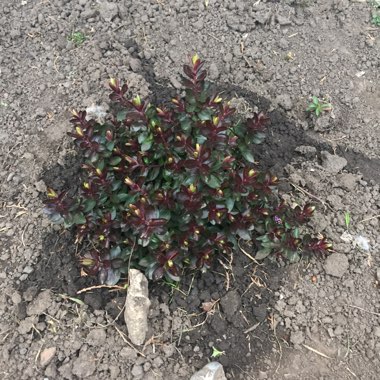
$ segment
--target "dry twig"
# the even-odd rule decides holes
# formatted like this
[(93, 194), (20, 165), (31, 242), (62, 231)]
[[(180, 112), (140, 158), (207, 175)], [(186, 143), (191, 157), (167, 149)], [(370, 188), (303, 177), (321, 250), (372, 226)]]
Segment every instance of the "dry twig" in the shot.
[(134, 345), (127, 340), (124, 333), (115, 325), (116, 326), (114, 326), (117, 331), (125, 343), (126, 343), (140, 355), (146, 358), (146, 356), (140, 351), (134, 347)]
[(376, 312), (369, 311), (358, 306), (352, 305), (347, 305), (348, 307), (355, 308), (362, 311), (373, 315), (380, 316), (380, 313), (376, 313)]
[(82, 289), (78, 291), (77, 290), (77, 294), (79, 294), (96, 289), (105, 288), (116, 290), (121, 290), (125, 291), (126, 289), (125, 287), (116, 285), (95, 285), (97, 286), (93, 286), (86, 288)]
[(332, 358), (321, 352), (305, 344), (302, 344), (304, 347), (313, 352), (323, 357), (328, 359), (332, 359)]
[(293, 183), (290, 183), (294, 188), (303, 193), (315, 199), (321, 203), (325, 208), (327, 207), (332, 211), (334, 211), (334, 209), (329, 205), (322, 200), (316, 196), (305, 190), (299, 186)]
[(239, 248), (243, 253), (244, 254), (256, 264), (256, 265), (260, 266), (263, 264), (261, 264), (251, 255), (246, 251), (244, 250), (240, 244), (241, 237), (238, 241), (238, 246)]
[(377, 218), (380, 218), (380, 214), (378, 215), (377, 215), (367, 218), (363, 219), (360, 221), (359, 222), (359, 223), (363, 223)]
[(250, 332), (255, 330), (260, 324), (260, 322), (252, 326), (244, 331), (244, 334), (246, 334)]

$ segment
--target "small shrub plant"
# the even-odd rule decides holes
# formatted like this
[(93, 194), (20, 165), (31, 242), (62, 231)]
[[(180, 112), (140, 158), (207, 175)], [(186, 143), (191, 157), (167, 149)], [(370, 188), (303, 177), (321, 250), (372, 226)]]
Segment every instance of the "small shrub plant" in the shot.
[(306, 253), (326, 254), (332, 246), (323, 238), (314, 238), (309, 235), (300, 236), (299, 227), (310, 219), (315, 207), (308, 205), (289, 208), (277, 193), (278, 177), (259, 170), (254, 158), (255, 145), (263, 141), (268, 118), (262, 113), (255, 113), (252, 118), (241, 120), (234, 116), (235, 110), (217, 94), (210, 94), (203, 61), (195, 54), (190, 64), (184, 66), (184, 96), (178, 95), (166, 104), (156, 106), (137, 96), (128, 98), (128, 86), (114, 79), (110, 80), (111, 98), (115, 106), (105, 123), (87, 119), (85, 111), (73, 112), (72, 123), (75, 129), (69, 133), (83, 154), (82, 177), (79, 194), (71, 199), (66, 192), (58, 193), (49, 188), (45, 211), (53, 221), (69, 227), (75, 226), (77, 242), (89, 242), (80, 262), (86, 274), (96, 275), (101, 283), (116, 284), (130, 267), (144, 269), (149, 279), (157, 280), (164, 277), (176, 282), (186, 269), (207, 270), (217, 255), (229, 255), (237, 246), (238, 239), (253, 240), (257, 258), (262, 259), (268, 256), (296, 261)]

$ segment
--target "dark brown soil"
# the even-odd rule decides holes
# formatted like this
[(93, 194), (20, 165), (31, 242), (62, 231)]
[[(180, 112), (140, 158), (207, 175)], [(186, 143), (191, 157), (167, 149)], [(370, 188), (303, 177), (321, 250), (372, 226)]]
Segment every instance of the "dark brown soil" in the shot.
[[(64, 0), (18, 1), (2, 0), (0, 6), (0, 289), (0, 377), (27, 379), (187, 379), (209, 361), (214, 347), (225, 353), (215, 360), (222, 362), (228, 379), (363, 379), (377, 379), (380, 368), (380, 261), (379, 257), (380, 171), (380, 28), (370, 23), (374, 3), (361, 0), (208, 1), (158, 0), (135, 2), (128, 0), (112, 1)], [(231, 268), (226, 269), (219, 262), (209, 273), (186, 276), (177, 289), (162, 283), (151, 285), (150, 339), (145, 347), (134, 350), (125, 341), (126, 328), (121, 314), (125, 295), (101, 289), (77, 294), (79, 290), (95, 284), (92, 279), (81, 277), (75, 259), (77, 250), (71, 233), (51, 225), (41, 212), (46, 186), (75, 191), (79, 164), (71, 141), (66, 135), (70, 110), (85, 108), (95, 104), (107, 108), (107, 79), (114, 76), (127, 80), (134, 91), (154, 99), (165, 99), (179, 89), (178, 81), (182, 65), (195, 51), (206, 60), (215, 89), (224, 93), (246, 116), (256, 108), (268, 112), (272, 123), (266, 141), (255, 153), (262, 166), (282, 177), (281, 190), (289, 200), (317, 202), (319, 210), (311, 226), (315, 231), (328, 235), (343, 258), (333, 255), (328, 263), (314, 259), (287, 267), (266, 263), (259, 267), (241, 251), (234, 252)], [(318, 118), (305, 111), (312, 95), (330, 98), (334, 110)], [(348, 164), (336, 171), (324, 151), (346, 158)], [(69, 41), (69, 36), (79, 31), (87, 38), (82, 44)], [(41, 362), (53, 346), (55, 353), (47, 364)], [(347, 211), (351, 216), (350, 226), (344, 225)], [(203, 311), (211, 302), (213, 306), (209, 312)], [(249, 246), (243, 249), (254, 255)]]

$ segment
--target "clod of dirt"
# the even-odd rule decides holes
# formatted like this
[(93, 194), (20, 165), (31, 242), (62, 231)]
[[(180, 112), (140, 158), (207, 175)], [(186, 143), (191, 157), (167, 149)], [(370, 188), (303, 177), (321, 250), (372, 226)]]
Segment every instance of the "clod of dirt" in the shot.
[(322, 161), (322, 166), (328, 171), (333, 174), (337, 174), (340, 171), (347, 165), (347, 161), (345, 158), (335, 155), (333, 155), (326, 151), (322, 151), (321, 153)]
[(215, 63), (211, 63), (208, 72), (209, 77), (211, 80), (215, 80), (219, 78), (220, 74), (219, 70), (216, 64)]
[(148, 329), (148, 315), (151, 302), (148, 297), (148, 281), (144, 275), (139, 271), (135, 269), (131, 269), (129, 272), (129, 280), (130, 284), (128, 289), (128, 293), (126, 299), (124, 316), (127, 327), (130, 340), (137, 345), (141, 345), (144, 343)]
[(324, 264), (324, 268), (327, 274), (336, 277), (342, 277), (348, 269), (349, 267), (349, 262), (347, 256), (343, 254), (337, 253), (333, 253), (332, 255), (327, 258)]
[(226, 377), (224, 372), (223, 367), (220, 363), (216, 362), (210, 362), (197, 372), (189, 379), (192, 380), (206, 380), (204, 379), (213, 380), (226, 380)]
[(224, 313), (229, 317), (233, 317), (235, 314), (239, 309), (241, 305), (241, 299), (239, 293), (235, 290), (231, 290), (233, 291), (229, 291), (221, 300), (220, 303)]
[(106, 333), (104, 329), (93, 329), (95, 330), (91, 330), (86, 339), (87, 343), (92, 346), (102, 346), (106, 340)]
[(53, 358), (56, 353), (56, 347), (50, 347), (45, 349), (41, 352), (40, 359), (40, 364), (43, 368), (49, 365)]
[(119, 10), (118, 5), (114, 3), (108, 2), (102, 2), (99, 8), (100, 16), (107, 22), (111, 21), (118, 16)]
[(349, 173), (342, 173), (344, 174), (340, 174), (337, 178), (339, 185), (345, 190), (350, 191), (354, 190), (357, 182), (359, 181), (360, 177), (356, 175)]
[(72, 373), (77, 376), (81, 379), (91, 376), (95, 371), (96, 369), (96, 362), (94, 357), (88, 352), (81, 349), (79, 356), (74, 362), (73, 364)]
[(317, 150), (315, 147), (311, 146), (308, 146), (302, 145), (296, 148), (295, 147), (295, 151), (304, 156), (306, 157), (304, 158), (310, 159), (314, 158), (317, 152)]
[(129, 65), (132, 71), (135, 72), (139, 72), (141, 68), (141, 61), (139, 59), (135, 58), (130, 58), (129, 61)]
[(293, 108), (293, 103), (289, 94), (282, 94), (277, 96), (276, 101), (284, 110), (289, 111)]
[(45, 290), (38, 295), (37, 298), (32, 301), (28, 306), (26, 312), (28, 316), (39, 315), (46, 311), (51, 305), (52, 303), (52, 296), (50, 290)]
[(293, 343), (295, 345), (301, 345), (305, 340), (305, 336), (303, 332), (301, 331), (295, 331), (297, 332), (292, 332), (290, 338), (291, 343)]

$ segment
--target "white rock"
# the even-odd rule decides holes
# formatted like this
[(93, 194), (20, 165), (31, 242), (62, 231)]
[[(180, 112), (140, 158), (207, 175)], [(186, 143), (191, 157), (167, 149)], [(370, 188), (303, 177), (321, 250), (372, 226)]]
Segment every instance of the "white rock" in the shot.
[(355, 243), (362, 249), (366, 251), (369, 251), (370, 249), (370, 247), (368, 239), (360, 235), (355, 238)]
[(135, 269), (131, 269), (129, 272), (129, 283), (130, 283), (126, 299), (124, 316), (128, 331), (129, 337), (133, 344), (140, 345), (144, 344), (148, 328), (148, 316), (149, 308), (151, 303), (148, 297), (148, 281), (144, 275), (139, 271)]
[(210, 362), (197, 372), (189, 379), (192, 380), (227, 380), (224, 372), (223, 367), (220, 363), (216, 362)]

